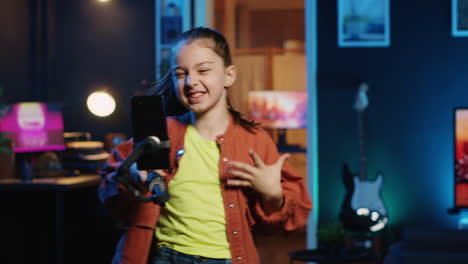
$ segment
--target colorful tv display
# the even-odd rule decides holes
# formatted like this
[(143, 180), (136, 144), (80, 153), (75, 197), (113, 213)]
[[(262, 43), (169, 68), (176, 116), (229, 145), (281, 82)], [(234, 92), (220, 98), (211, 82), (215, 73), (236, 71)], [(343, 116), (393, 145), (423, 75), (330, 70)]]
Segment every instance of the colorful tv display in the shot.
[(307, 93), (304, 91), (267, 91), (263, 90), (261, 91), (249, 91), (248, 100), (249, 118), (261, 123), (262, 127), (270, 128), (291, 129), (306, 128), (307, 97)]
[(455, 183), (455, 208), (468, 208), (468, 107), (466, 108), (454, 108), (454, 143), (455, 151), (454, 155)]
[(7, 138), (10, 138), (14, 143), (14, 147), (13, 151), (17, 153), (52, 151), (58, 151), (65, 150), (64, 136), (63, 135), (64, 129), (61, 108), (60, 104), (55, 104), (36, 102), (21, 102), (19, 103), (4, 105), (0, 107), (0, 132), (5, 133)]

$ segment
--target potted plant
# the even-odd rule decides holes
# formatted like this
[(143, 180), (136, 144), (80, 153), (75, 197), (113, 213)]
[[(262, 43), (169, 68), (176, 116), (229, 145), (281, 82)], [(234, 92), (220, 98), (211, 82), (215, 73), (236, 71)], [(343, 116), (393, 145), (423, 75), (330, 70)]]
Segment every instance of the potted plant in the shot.
[(329, 252), (339, 254), (340, 250), (342, 250), (345, 246), (345, 242), (348, 235), (343, 226), (340, 222), (332, 222), (325, 224), (320, 227), (317, 232), (318, 245), (320, 250), (329, 251)]

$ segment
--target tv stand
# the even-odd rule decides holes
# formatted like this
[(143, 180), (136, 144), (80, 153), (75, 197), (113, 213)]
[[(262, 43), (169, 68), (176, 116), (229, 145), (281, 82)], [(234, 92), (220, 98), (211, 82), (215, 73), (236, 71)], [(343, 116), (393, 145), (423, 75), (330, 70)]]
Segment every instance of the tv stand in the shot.
[(449, 208), (447, 211), (448, 213), (452, 215), (455, 214), (460, 214), (461, 210), (462, 212), (461, 208), (453, 207), (455, 208)]
[(468, 230), (468, 208), (467, 208), (453, 207), (455, 208), (450, 208), (448, 209), (448, 213), (452, 215), (458, 215), (458, 220), (457, 229), (460, 230)]
[(412, 227), (410, 226), (403, 229), (403, 236), (401, 240), (391, 245), (386, 256), (385, 262), (392, 263), (439, 263), (462, 264), (468, 263), (468, 254), (466, 247), (468, 240), (468, 230), (455, 230), (442, 228), (438, 229), (431, 226), (422, 226)]

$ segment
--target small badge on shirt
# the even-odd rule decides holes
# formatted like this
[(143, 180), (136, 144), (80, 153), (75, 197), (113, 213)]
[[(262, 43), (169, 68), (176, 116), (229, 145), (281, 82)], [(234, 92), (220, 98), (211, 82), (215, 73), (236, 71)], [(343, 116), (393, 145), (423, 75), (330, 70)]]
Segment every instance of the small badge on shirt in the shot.
[(185, 152), (185, 150), (183, 149), (179, 149), (181, 150), (178, 150), (176, 155), (177, 161), (179, 161)]

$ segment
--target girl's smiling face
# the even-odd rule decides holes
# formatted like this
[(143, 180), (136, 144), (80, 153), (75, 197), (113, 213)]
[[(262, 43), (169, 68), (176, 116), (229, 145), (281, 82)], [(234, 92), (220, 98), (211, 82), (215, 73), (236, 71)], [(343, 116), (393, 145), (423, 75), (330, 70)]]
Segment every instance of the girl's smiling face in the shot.
[(196, 40), (188, 43), (183, 42), (175, 47), (175, 53), (171, 60), (173, 81), (179, 101), (191, 111), (197, 114), (203, 114), (212, 111), (227, 111), (227, 87), (231, 86), (235, 80), (235, 66), (225, 66), (222, 58), (209, 47), (209, 40)]

